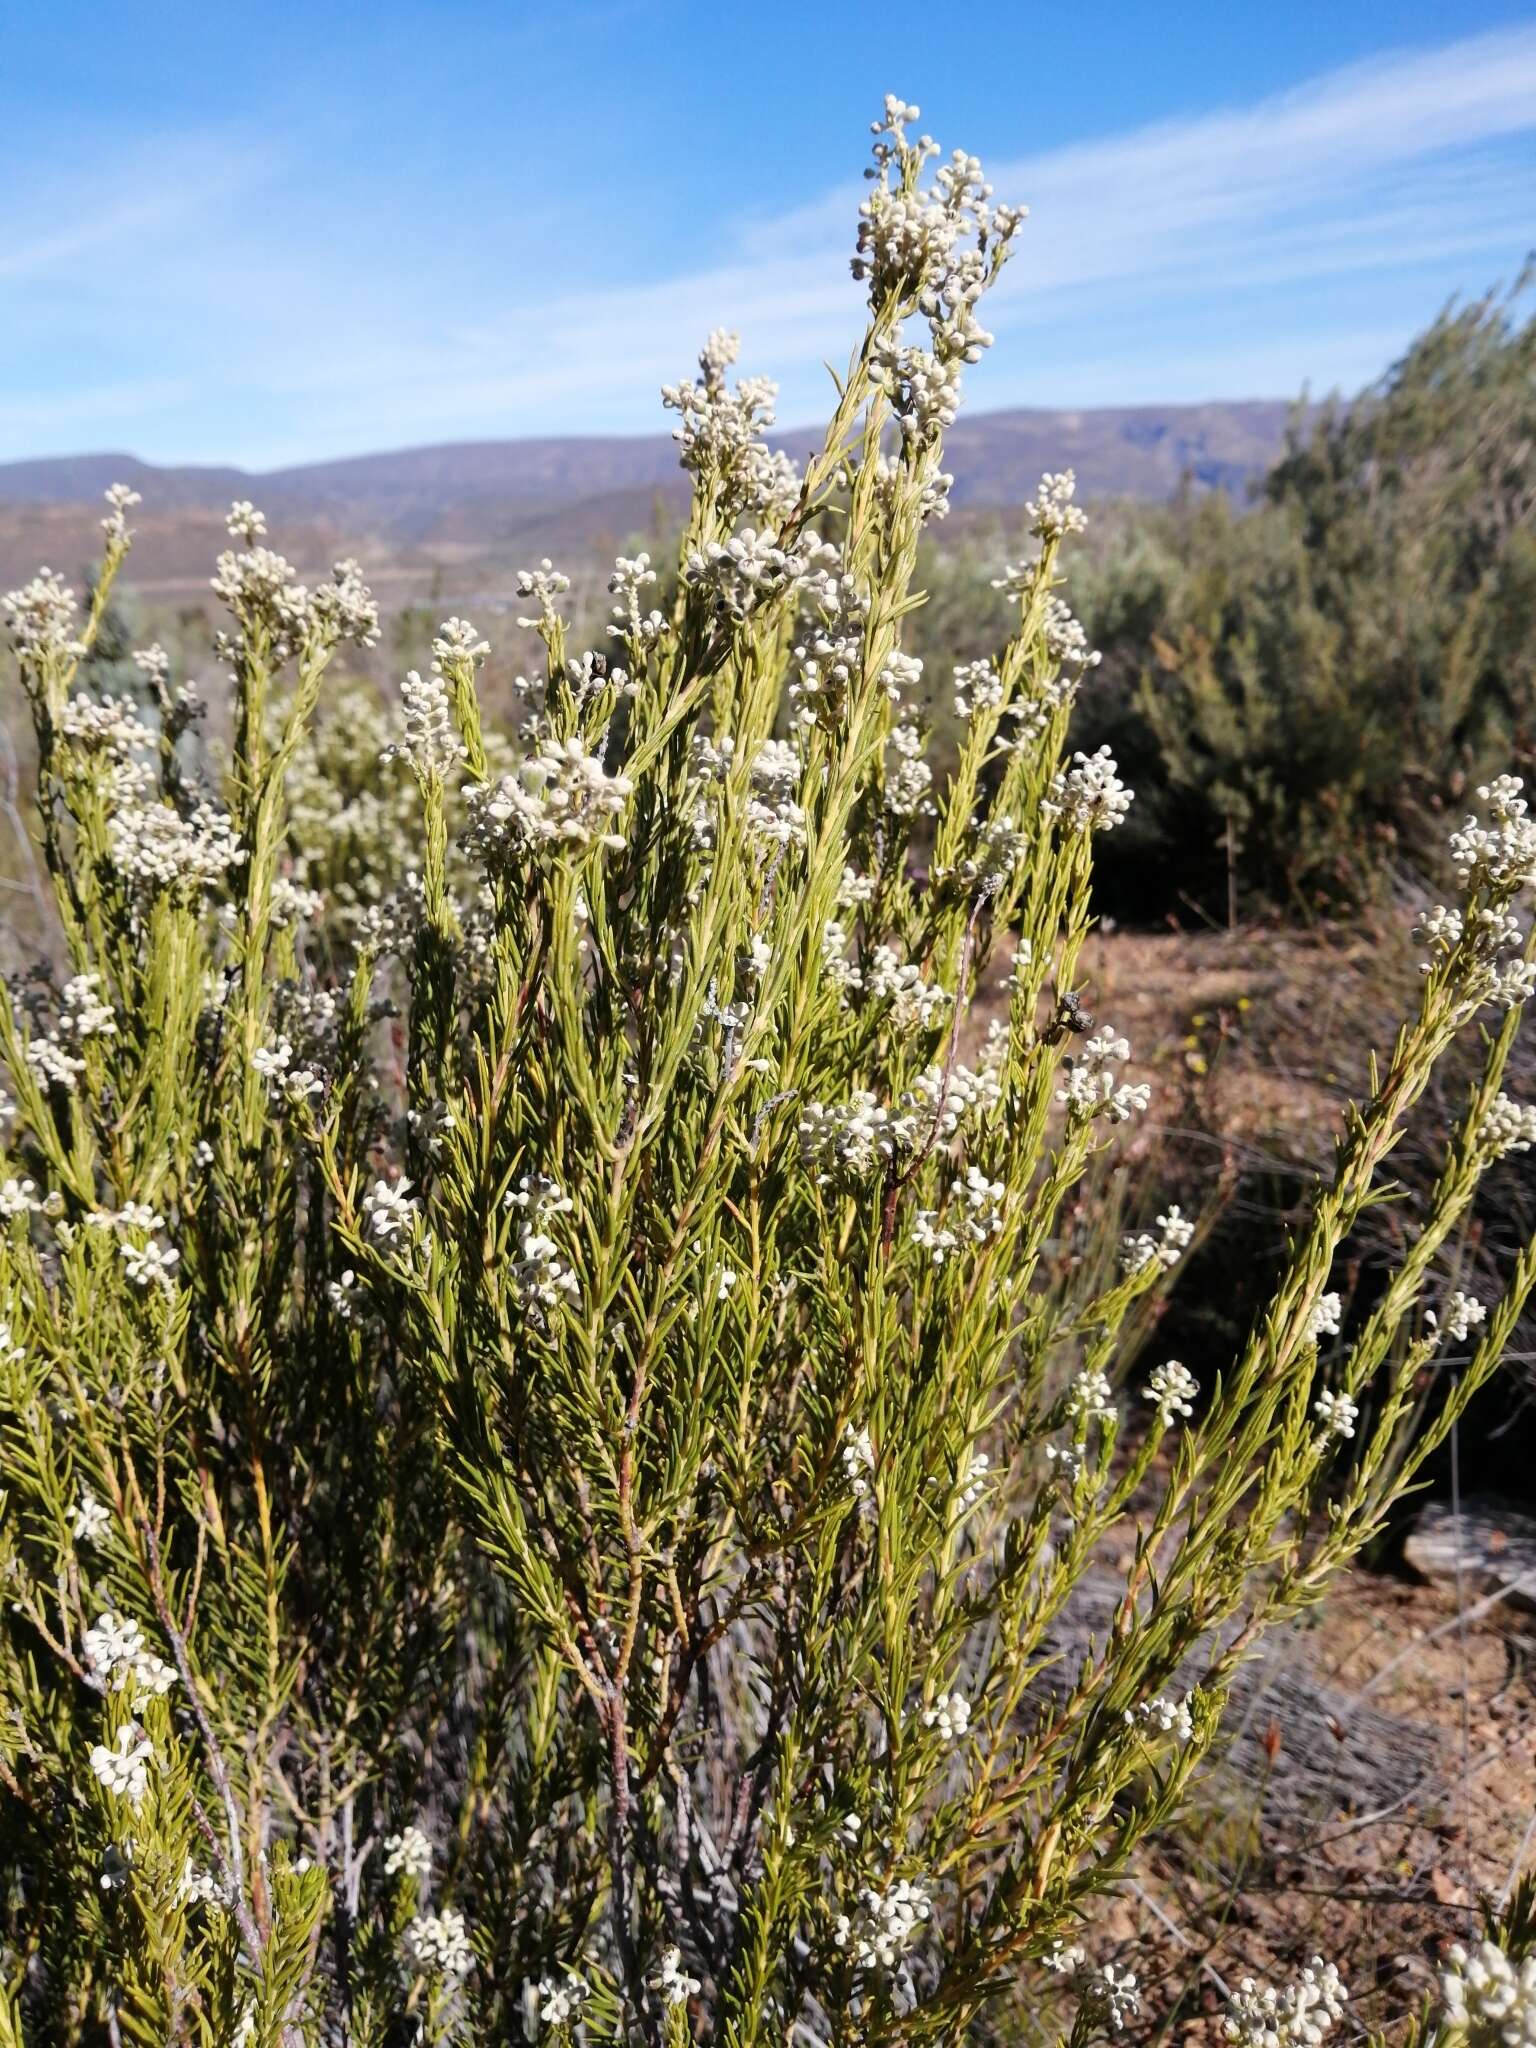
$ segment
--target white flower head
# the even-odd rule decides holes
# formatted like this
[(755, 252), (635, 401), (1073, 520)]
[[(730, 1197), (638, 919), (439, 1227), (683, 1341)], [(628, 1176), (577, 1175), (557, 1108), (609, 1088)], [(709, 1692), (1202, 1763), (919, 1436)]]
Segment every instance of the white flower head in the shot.
[(1491, 1938), (1485, 1938), (1472, 1951), (1457, 1943), (1447, 1951), (1447, 1967), (1440, 1979), (1445, 2021), (1464, 2032), (1469, 2048), (1536, 2048), (1536, 1953), (1514, 1958)]
[(148, 1788), (148, 1770), (156, 1760), (153, 1746), (140, 1727), (127, 1722), (119, 1729), (113, 1748), (97, 1743), (90, 1752), (91, 1770), (112, 1797), (125, 1799), (135, 1811), (141, 1804)]
[(1342, 2016), (1349, 1995), (1335, 1966), (1316, 1956), (1284, 1989), (1258, 1985), (1252, 1978), (1241, 1979), (1223, 2023), (1223, 2035), (1236, 2048), (1318, 2048)]
[(1353, 1439), (1359, 1414), (1358, 1404), (1346, 1393), (1323, 1389), (1314, 1402), (1313, 1413), (1321, 1428), (1322, 1440), (1325, 1444), (1331, 1439)]
[(1338, 1292), (1327, 1292), (1319, 1297), (1309, 1312), (1304, 1341), (1316, 1344), (1326, 1335), (1337, 1335), (1341, 1327), (1342, 1297)]
[(936, 1696), (931, 1705), (922, 1712), (923, 1726), (934, 1728), (945, 1743), (952, 1743), (961, 1739), (968, 1729), (971, 1711), (969, 1703), (963, 1694), (956, 1692), (945, 1692)]
[(418, 1914), (404, 1929), (402, 1945), (408, 1965), (417, 1975), (439, 1977), (450, 1983), (456, 1983), (468, 1974), (474, 1960), (466, 1922), (462, 1913), (452, 1908), (445, 1908), (439, 1913)]
[(1155, 1404), (1157, 1424), (1161, 1428), (1167, 1428), (1178, 1418), (1189, 1418), (1194, 1414), (1193, 1403), (1198, 1391), (1198, 1384), (1194, 1377), (1179, 1361), (1171, 1360), (1154, 1368), (1143, 1397)]
[(403, 1874), (423, 1883), (431, 1874), (433, 1852), (430, 1841), (420, 1828), (412, 1824), (387, 1838), (384, 1844), (384, 1870), (387, 1875)]
[(71, 1522), (71, 1533), (78, 1542), (99, 1543), (111, 1525), (111, 1512), (87, 1489), (82, 1488), (77, 1498)]

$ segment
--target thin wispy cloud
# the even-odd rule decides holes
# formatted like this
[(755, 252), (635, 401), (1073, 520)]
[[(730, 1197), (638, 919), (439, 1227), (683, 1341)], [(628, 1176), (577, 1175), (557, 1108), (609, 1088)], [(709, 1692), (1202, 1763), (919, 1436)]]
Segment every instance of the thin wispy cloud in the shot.
[[(0, 411), (6, 453), (67, 444), (135, 446), (148, 455), (274, 462), (415, 441), (557, 431), (647, 431), (659, 425), (654, 387), (685, 369), (710, 325), (739, 326), (750, 365), (782, 381), (781, 419), (810, 418), (825, 402), (825, 360), (840, 364), (857, 329), (858, 295), (846, 267), (860, 185), (853, 178), (780, 215), (720, 221), (713, 260), (635, 285), (606, 281), (602, 243), (544, 245), (536, 207), (488, 224), (472, 281), (458, 246), (395, 233), (388, 205), (292, 219), (264, 195), (263, 184), (307, 172), (237, 135), (140, 151), (109, 206), (82, 220), (90, 175), (0, 205), (0, 281), (15, 317), (0, 345), (10, 400)], [(1536, 168), (1536, 27), (1520, 27), (1357, 63), (1247, 104), (988, 164), (998, 192), (1032, 209), (1018, 258), (993, 302), (993, 325), (1026, 338), (974, 373), (973, 404), (1063, 404), (1271, 394), (1364, 381), (1432, 314), (1447, 288), (1474, 292), (1512, 270), (1531, 231)], [(16, 388), (30, 361), (62, 346), (81, 366), (73, 415), (39, 390), (31, 438)], [(583, 265), (560, 286), (534, 285), (574, 257)]]

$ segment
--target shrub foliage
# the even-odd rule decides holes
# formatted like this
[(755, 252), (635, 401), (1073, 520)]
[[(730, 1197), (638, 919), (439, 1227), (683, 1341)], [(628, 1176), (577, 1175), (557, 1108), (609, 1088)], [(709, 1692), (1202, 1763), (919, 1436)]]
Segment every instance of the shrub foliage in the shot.
[[(448, 620), (367, 777), (322, 709), (345, 650), (376, 625), (355, 565), (305, 590), (241, 504), (217, 572), (234, 735), (218, 781), (202, 787), (182, 738), (199, 707), (154, 648), (115, 695), (88, 663), (130, 536), (119, 491), (87, 614), (48, 572), (7, 601), (19, 675), (36, 727), (39, 826), (66, 965), (0, 995), (0, 1046), (13, 1099), (1, 1190), (0, 2042), (277, 2044), (536, 2039), (880, 2042), (1008, 2038), (1021, 2005), (1086, 2040), (1135, 2010), (1136, 1986), (1073, 1939), (1209, 1752), (1234, 1666), (1258, 1633), (1318, 1599), (1489, 1375), (1536, 1275), (1528, 1248), (1496, 1307), (1427, 1302), (1427, 1275), (1490, 1159), (1536, 1133), (1499, 1084), (1530, 975), (1511, 905), (1536, 868), (1536, 834), (1509, 779), (1456, 841), (1463, 900), (1428, 917), (1423, 992), (1347, 1128), (1266, 1313), (1218, 1383), (1201, 1389), (1175, 1360), (1127, 1386), (1119, 1335), (1190, 1239), (1177, 1210), (1128, 1235), (1106, 1270), (1060, 1241), (1074, 1189), (1147, 1096), (1077, 987), (1095, 843), (1131, 804), (1109, 756), (1069, 756), (1066, 733), (1086, 645), (1059, 596), (1062, 550), (1082, 524), (1067, 477), (1044, 480), (1003, 646), (955, 674), (963, 737), (948, 779), (931, 774), (904, 639), (920, 533), (943, 510), (942, 433), (986, 336), (975, 313), (1019, 226), (959, 154), (936, 172), (889, 102), (858, 234), (870, 311), (821, 448), (800, 474), (764, 444), (771, 387), (727, 380), (732, 344), (712, 336), (697, 380), (666, 392), (696, 493), (667, 610), (644, 557), (616, 564), (609, 645), (573, 649), (548, 563), (522, 580), (547, 659), (516, 736), (482, 729), (476, 630)], [(1319, 1359), (1338, 1318), (1329, 1265), (1384, 1177), (1436, 1061), (1487, 1004), (1497, 1017), (1423, 1224), (1366, 1323)], [(1319, 2038), (1344, 1995), (1322, 1963), (1298, 1985), (1238, 2001), (1233, 2039)], [(1054, 1657), (1052, 1631), (1089, 1566), (1129, 1557), (1114, 1623), (1079, 1669)], [(1452, 1380), (1433, 1369), (1448, 1334), (1471, 1356)]]

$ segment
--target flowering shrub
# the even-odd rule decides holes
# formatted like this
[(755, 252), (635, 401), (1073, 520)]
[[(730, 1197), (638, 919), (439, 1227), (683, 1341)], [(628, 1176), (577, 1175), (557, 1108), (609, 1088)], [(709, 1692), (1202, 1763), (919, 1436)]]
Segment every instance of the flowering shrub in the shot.
[[(1500, 1080), (1533, 972), (1513, 906), (1536, 877), (1536, 824), (1506, 777), (1454, 843), (1460, 898), (1427, 915), (1423, 985), (1246, 1348), (1215, 1385), (1164, 1359), (1133, 1389), (1118, 1358), (1125, 1319), (1175, 1268), (1194, 1226), (1170, 1207), (1094, 1282), (1050, 1285), (1066, 1199), (1147, 1098), (1122, 1037), (1088, 1018), (1076, 983), (1095, 845), (1133, 801), (1109, 755), (1071, 752), (1067, 724), (1089, 658), (1061, 598), (1063, 549), (1083, 524), (1069, 475), (1043, 480), (1007, 644), (955, 677), (966, 737), (942, 787), (926, 763), (917, 664), (900, 646), (920, 532), (946, 509), (941, 434), (987, 336), (976, 313), (1020, 226), (962, 154), (936, 171), (890, 101), (857, 236), (870, 313), (822, 446), (800, 473), (766, 446), (771, 386), (727, 381), (735, 341), (712, 335), (697, 380), (666, 392), (695, 491), (676, 602), (659, 610), (646, 556), (616, 563), (609, 646), (573, 650), (549, 563), (521, 579), (546, 658), (516, 737), (486, 734), (476, 692), (486, 641), (450, 619), (382, 744), (376, 790), (329, 787), (313, 729), (330, 670), (376, 623), (355, 565), (304, 588), (242, 503), (217, 572), (234, 741), (218, 788), (198, 787), (177, 743), (199, 706), (148, 649), (142, 703), (86, 695), (79, 672), (131, 540), (119, 491), (88, 615), (47, 571), (6, 606), (39, 754), (38, 814), (66, 967), (0, 997), (9, 1122), (0, 1187), (0, 1410), (6, 1483), (0, 1652), (0, 2042), (956, 2041), (1009, 2038), (1015, 2011), (1055, 2000), (1075, 2041), (1126, 2025), (1145, 1997), (1127, 1971), (1091, 1962), (1092, 1907), (1178, 1802), (1216, 1737), (1232, 1671), (1257, 1634), (1320, 1598), (1490, 1375), (1536, 1274), (1528, 1249), (1498, 1303), (1433, 1302), (1432, 1266), (1489, 1160), (1536, 1130)], [(1370, 1202), (1437, 1058), (1485, 1012), (1496, 1019), (1425, 1223), (1369, 1317), (1339, 1345), (1333, 1254)], [(1345, 1995), (1322, 1961), (1288, 1988), (1241, 1987), (1227, 2023), (1233, 2042), (1321, 2040)], [(1114, 1623), (1080, 1668), (1056, 1668), (1051, 1633), (1088, 1568), (1130, 1547)], [(1424, 1413), (1420, 1386), (1451, 1329), (1472, 1360)], [(1468, 1971), (1460, 2016), (1473, 2038), (1505, 1990)], [(406, 849), (392, 779), (405, 772), (419, 801)]]

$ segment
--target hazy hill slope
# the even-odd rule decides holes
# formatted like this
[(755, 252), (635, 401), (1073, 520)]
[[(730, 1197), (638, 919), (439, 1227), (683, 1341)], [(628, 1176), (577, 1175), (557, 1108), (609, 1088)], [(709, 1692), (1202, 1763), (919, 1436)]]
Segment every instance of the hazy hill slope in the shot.
[[(251, 497), (268, 513), (274, 539), (307, 574), (341, 551), (365, 555), (370, 571), (412, 588), (441, 569), (466, 572), (472, 583), (510, 552), (601, 551), (620, 544), (680, 509), (688, 494), (670, 435), (640, 437), (559, 437), (433, 445), (253, 473), (231, 466), (159, 467), (122, 454), (80, 455), (0, 464), (0, 577), (10, 584), (42, 560), (73, 576), (95, 551), (100, 496), (110, 483), (124, 480), (143, 494), (133, 579), (168, 593), (205, 582), (218, 513), (235, 497)], [(955, 504), (977, 508), (1022, 504), (1045, 469), (1077, 468), (1081, 495), (1167, 498), (1185, 478), (1241, 495), (1279, 453), (1291, 407), (1281, 400), (1187, 406), (1008, 411), (962, 417), (947, 438), (946, 466), (955, 474)], [(773, 437), (792, 455), (803, 457), (817, 443), (815, 430), (790, 428)]]

